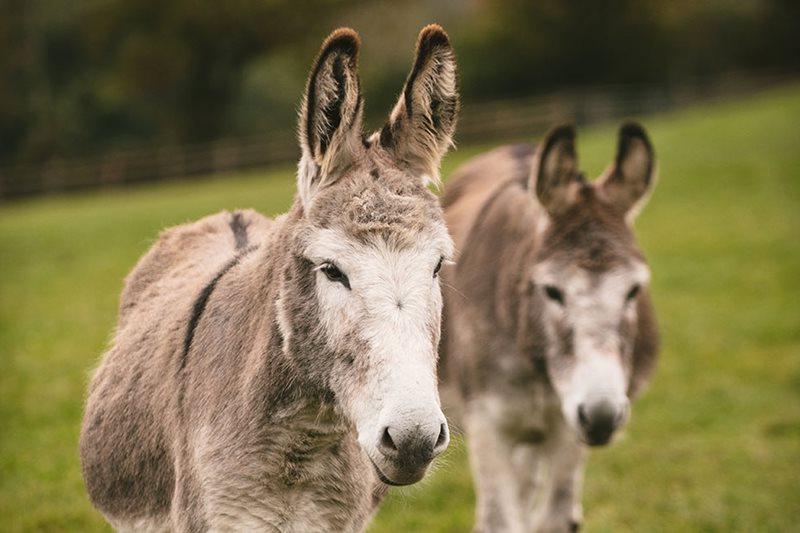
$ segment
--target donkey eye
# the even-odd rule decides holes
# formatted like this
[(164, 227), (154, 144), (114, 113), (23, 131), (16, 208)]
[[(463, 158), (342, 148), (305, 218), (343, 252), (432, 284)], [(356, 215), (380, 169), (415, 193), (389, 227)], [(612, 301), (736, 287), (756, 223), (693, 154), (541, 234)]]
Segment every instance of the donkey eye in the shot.
[(637, 284), (632, 287), (629, 291), (626, 296), (626, 301), (631, 301), (636, 298), (640, 291), (640, 285)]
[(561, 305), (564, 305), (564, 296), (561, 290), (551, 285), (545, 285), (544, 290), (547, 297), (551, 300), (556, 302)]
[(433, 277), (436, 278), (443, 264), (444, 259), (445, 258), (441, 257), (438, 262), (433, 272)]
[(321, 265), (319, 268), (325, 275), (330, 281), (340, 283), (346, 287), (346, 288), (350, 289), (350, 285), (348, 277), (334, 264), (329, 262)]

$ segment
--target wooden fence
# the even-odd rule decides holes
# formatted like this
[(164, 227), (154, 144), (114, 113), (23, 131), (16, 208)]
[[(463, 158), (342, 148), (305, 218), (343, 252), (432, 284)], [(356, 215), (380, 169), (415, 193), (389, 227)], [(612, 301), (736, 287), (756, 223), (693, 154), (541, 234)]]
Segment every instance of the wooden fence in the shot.
[[(53, 159), (44, 164), (0, 168), (0, 199), (102, 186), (150, 181), (263, 167), (295, 161), (299, 154), (293, 131), (288, 129), (278, 133), (239, 138), (231, 138), (205, 143), (177, 146), (143, 146), (76, 159)], [(569, 121), (579, 124), (593, 123), (651, 113), (749, 94), (773, 86), (797, 81), (797, 76), (783, 75), (732, 77), (709, 83), (685, 84), (673, 87), (623, 86), (607, 86), (564, 91), (536, 97), (463, 105), (457, 136), (458, 143), (489, 142), (505, 139), (536, 138), (554, 123)]]

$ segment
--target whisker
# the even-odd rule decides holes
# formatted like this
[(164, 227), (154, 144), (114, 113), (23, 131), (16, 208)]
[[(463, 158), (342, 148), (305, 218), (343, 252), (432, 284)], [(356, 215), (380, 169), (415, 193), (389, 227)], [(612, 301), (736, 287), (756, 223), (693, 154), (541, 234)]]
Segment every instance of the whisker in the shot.
[(469, 301), (469, 298), (461, 291), (451, 284), (450, 284), (446, 282), (442, 281), (442, 285), (452, 290), (461, 297), (465, 301)]

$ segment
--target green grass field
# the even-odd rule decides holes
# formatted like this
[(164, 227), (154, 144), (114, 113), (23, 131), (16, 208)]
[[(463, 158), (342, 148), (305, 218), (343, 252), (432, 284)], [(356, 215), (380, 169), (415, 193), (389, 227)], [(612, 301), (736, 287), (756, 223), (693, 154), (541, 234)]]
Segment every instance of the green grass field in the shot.
[[(636, 225), (654, 274), (653, 289), (665, 343), (660, 366), (650, 390), (636, 405), (628, 432), (615, 446), (591, 453), (584, 497), (587, 531), (796, 530), (800, 521), (800, 86), (772, 90), (748, 99), (644, 118), (660, 157), (661, 179), (652, 199)], [(162, 228), (223, 209), (252, 206), (269, 215), (284, 211), (294, 191), (293, 172), (286, 169), (26, 201), (0, 207), (0, 531), (99, 531), (107, 527), (84, 495), (76, 445), (87, 379), (111, 333), (122, 279)], [(371, 531), (468, 531), (472, 524), (473, 498), (464, 444), (458, 441), (421, 485), (395, 491), (381, 509)], [(581, 130), (579, 150), (586, 170), (596, 175), (613, 156), (615, 127), (610, 125)], [(448, 157), (446, 171), (477, 152), (479, 148), (462, 148)]]

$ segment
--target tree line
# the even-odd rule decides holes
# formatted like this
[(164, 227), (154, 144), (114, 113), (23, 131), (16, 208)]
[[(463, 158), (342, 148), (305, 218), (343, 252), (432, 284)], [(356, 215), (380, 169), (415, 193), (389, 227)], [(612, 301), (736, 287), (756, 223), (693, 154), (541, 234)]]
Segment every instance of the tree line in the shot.
[[(447, 27), (458, 50), (463, 99), (469, 103), (526, 95), (590, 84), (676, 84), (687, 79), (712, 78), (730, 71), (777, 69), (786, 71), (800, 68), (800, 41), (795, 33), (800, 16), (800, 3), (793, 0), (708, 1), (605, 0), (470, 0), (387, 1), (279, 0), (77, 0), (69, 3), (50, 0), (0, 0), (0, 165), (37, 164), (56, 158), (90, 155), (131, 145), (170, 145), (257, 134), (294, 127), (294, 116), (307, 68), (322, 36), (338, 25), (353, 25), (364, 37), (363, 77), (370, 110), (384, 110), (394, 98), (408, 67), (415, 34), (423, 24), (436, 20)], [(382, 117), (369, 114), (367, 120), (377, 123)]]

